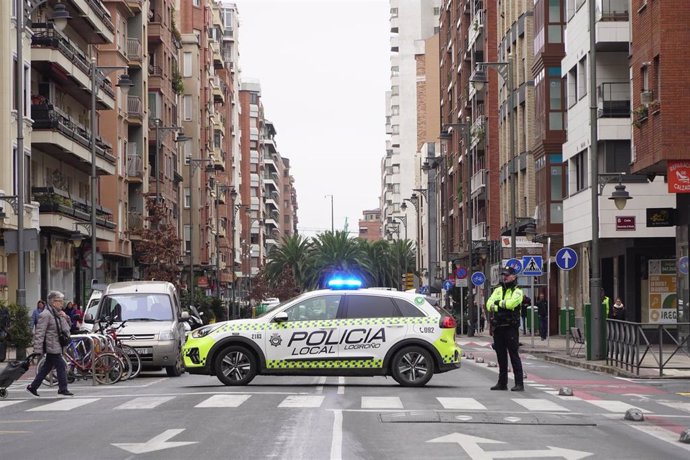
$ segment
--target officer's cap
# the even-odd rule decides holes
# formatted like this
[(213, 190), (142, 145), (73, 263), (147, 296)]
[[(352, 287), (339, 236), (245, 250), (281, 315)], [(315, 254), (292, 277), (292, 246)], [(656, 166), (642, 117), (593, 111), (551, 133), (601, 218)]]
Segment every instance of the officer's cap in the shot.
[(505, 266), (501, 271), (501, 275), (516, 275), (516, 272), (514, 268), (509, 266)]

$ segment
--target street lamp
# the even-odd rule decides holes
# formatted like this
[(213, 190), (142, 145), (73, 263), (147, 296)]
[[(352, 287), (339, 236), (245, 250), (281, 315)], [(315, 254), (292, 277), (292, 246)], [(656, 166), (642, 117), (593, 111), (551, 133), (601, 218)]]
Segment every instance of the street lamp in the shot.
[[(25, 18), (30, 18), (31, 13), (46, 2), (42, 0), (16, 0), (15, 4), (16, 16), (16, 54), (17, 64), (15, 68), (15, 96), (17, 111), (16, 123), (17, 127), (17, 137), (16, 141), (17, 147), (16, 171), (17, 179), (17, 206), (15, 212), (17, 216), (17, 277), (16, 304), (26, 307), (26, 279), (25, 275), (24, 242), (25, 167), (24, 148), (24, 119), (26, 110), (24, 81), (23, 46), (24, 30), (27, 24)], [(66, 26), (67, 22), (71, 17), (63, 4), (59, 3), (53, 6), (53, 13), (51, 17), (55, 28), (62, 32)]]
[(508, 53), (508, 58), (506, 62), (480, 62), (476, 64), (475, 72), (470, 77), (469, 81), (477, 91), (481, 91), (488, 81), (485, 68), (494, 68), (504, 80), (508, 88), (508, 109), (510, 112), (510, 163), (509, 174), (511, 181), (511, 211), (512, 215), (511, 226), (511, 258), (516, 258), (516, 227), (517, 203), (516, 190), (517, 172), (515, 162), (516, 147), (515, 132), (515, 114), (513, 110), (514, 106), (515, 94), (513, 82), (513, 62), (512, 55)]
[(234, 319), (239, 318), (238, 306), (236, 304), (236, 293), (235, 270), (235, 241), (236, 219), (236, 215), (238, 210), (246, 206), (242, 204), (235, 204), (238, 194), (237, 190), (233, 187), (230, 192), (230, 196), (232, 204), (232, 232), (231, 251), (232, 287), (232, 294), (231, 298), (232, 306), (232, 315)]
[[(197, 159), (190, 158), (187, 159), (189, 167), (189, 234), (190, 238), (189, 255), (190, 282), (189, 286), (190, 302), (193, 306), (194, 296), (194, 266), (193, 255), (194, 251), (193, 236), (193, 216), (194, 212), (193, 199), (193, 177), (196, 170), (202, 164), (206, 164), (206, 172), (211, 173), (224, 168), (219, 164), (213, 164), (213, 160), (209, 158)], [(185, 136), (178, 136), (178, 138), (183, 137), (183, 140), (189, 140)]]
[(407, 217), (406, 215), (403, 215), (399, 216), (389, 216), (387, 219), (387, 223), (390, 224), (394, 224), (394, 220), (392, 219), (398, 219), (402, 223), (404, 230), (404, 237), (406, 241), (407, 239)]
[[(98, 182), (96, 163), (96, 100), (98, 88), (97, 84), (105, 79), (104, 71), (123, 70), (128, 70), (127, 66), (96, 66), (96, 57), (92, 57), (91, 74), (91, 117), (90, 130), (91, 170), (91, 188), (90, 192), (91, 210), (91, 272), (92, 276), (91, 287), (96, 281), (97, 259), (96, 255), (97, 247), (97, 223), (96, 206)], [(124, 73), (119, 78), (116, 86), (120, 87), (123, 98), (126, 100), (129, 90), (134, 85), (128, 74)]]
[(408, 207), (406, 203), (407, 202), (411, 203), (414, 208), (415, 212), (416, 232), (416, 240), (415, 244), (416, 254), (416, 263), (420, 273), (423, 271), (421, 256), (420, 246), (419, 215), (419, 198), (414, 192), (409, 199), (407, 198), (403, 199), (403, 201), (400, 207), (403, 212), (407, 212), (406, 211)]
[(179, 132), (175, 140), (176, 143), (191, 140), (191, 137), (186, 136), (179, 131), (183, 128), (179, 126), (168, 126), (170, 127), (161, 126), (163, 121), (159, 118), (154, 118), (153, 120), (156, 136), (156, 150), (154, 162), (154, 174), (156, 182), (156, 203), (160, 202), (160, 191), (161, 185), (160, 176), (159, 161), (160, 151), (162, 147), (161, 143), (162, 141), (160, 132), (163, 131), (164, 134), (170, 131)]
[(331, 207), (331, 232), (334, 233), (334, 195), (330, 194), (328, 194), (324, 196), (324, 198), (329, 197), (330, 197)]

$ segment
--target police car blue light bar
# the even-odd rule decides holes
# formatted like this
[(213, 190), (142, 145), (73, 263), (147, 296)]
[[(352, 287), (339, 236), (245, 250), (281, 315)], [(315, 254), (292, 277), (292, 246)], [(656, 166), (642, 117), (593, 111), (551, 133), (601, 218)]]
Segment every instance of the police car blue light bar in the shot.
[(336, 278), (334, 279), (328, 280), (327, 285), (330, 289), (359, 289), (362, 285), (362, 281), (357, 279), (351, 278), (344, 279), (340, 278)]

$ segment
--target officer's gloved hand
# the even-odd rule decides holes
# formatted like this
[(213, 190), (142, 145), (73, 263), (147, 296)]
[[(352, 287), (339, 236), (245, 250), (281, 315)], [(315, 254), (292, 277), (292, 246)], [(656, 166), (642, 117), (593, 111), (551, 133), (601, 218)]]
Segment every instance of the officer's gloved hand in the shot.
[(495, 300), (494, 302), (494, 306), (495, 305), (497, 309), (501, 308), (501, 301), (499, 300)]

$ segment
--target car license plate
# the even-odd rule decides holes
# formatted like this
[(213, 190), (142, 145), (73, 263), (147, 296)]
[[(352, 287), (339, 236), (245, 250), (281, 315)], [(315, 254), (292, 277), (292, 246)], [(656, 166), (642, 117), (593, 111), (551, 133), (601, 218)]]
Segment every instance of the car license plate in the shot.
[(152, 354), (152, 348), (135, 348), (137, 352), (141, 355), (147, 355)]

